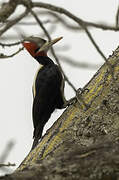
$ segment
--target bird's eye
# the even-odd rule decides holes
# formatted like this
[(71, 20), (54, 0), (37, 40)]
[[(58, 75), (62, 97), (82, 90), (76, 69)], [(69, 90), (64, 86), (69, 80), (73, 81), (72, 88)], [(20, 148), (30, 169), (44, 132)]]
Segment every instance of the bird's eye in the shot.
[(39, 46), (36, 50), (35, 48), (35, 53), (37, 53), (39, 51), (40, 47)]

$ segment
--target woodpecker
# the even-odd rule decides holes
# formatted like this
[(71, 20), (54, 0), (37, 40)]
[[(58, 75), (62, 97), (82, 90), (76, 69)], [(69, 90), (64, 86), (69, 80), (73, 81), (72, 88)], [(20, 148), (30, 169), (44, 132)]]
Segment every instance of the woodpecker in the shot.
[(32, 108), (33, 120), (34, 130), (33, 135), (34, 141), (32, 146), (32, 150), (37, 145), (40, 138), (41, 138), (44, 126), (50, 117), (52, 113), (55, 109), (61, 109), (65, 107), (66, 107), (67, 102), (64, 96), (64, 79), (59, 67), (59, 66), (54, 63), (47, 55), (47, 53), (50, 47), (57, 42), (63, 38), (61, 37), (60, 37), (50, 41), (47, 41), (41, 38), (37, 37), (29, 37), (24, 39), (23, 45), (26, 49), (37, 62), (41, 65), (36, 74), (33, 85), (33, 110)]

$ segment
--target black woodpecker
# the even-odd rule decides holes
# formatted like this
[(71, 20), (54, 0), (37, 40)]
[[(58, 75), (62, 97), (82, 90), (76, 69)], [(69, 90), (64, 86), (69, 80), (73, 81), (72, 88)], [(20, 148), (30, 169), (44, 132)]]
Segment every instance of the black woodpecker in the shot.
[(67, 101), (65, 100), (64, 95), (64, 81), (63, 76), (58, 66), (47, 56), (47, 52), (52, 45), (59, 41), (63, 37), (60, 37), (50, 41), (47, 41), (38, 37), (29, 37), (24, 39), (23, 45), (32, 56), (32, 57), (36, 59), (36, 60), (41, 66), (36, 74), (33, 86), (33, 119), (34, 131), (33, 136), (34, 140), (33, 144), (32, 149), (37, 145), (40, 138), (41, 138), (44, 126), (50, 117), (52, 112), (56, 109), (60, 109), (64, 108)]

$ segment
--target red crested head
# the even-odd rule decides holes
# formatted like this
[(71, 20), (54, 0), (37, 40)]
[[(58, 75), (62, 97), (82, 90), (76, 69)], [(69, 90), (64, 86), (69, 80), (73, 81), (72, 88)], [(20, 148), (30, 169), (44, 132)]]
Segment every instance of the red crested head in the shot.
[(36, 44), (32, 42), (23, 42), (23, 45), (26, 49), (31, 55), (31, 56), (35, 57), (35, 50), (38, 48)]
[(26, 49), (31, 55), (31, 56), (35, 57), (42, 56), (47, 56), (47, 52), (51, 46), (57, 42), (61, 39), (62, 39), (62, 37), (58, 38), (55, 39), (47, 42), (47, 41), (41, 38), (37, 37), (28, 37), (24, 39), (23, 45)]

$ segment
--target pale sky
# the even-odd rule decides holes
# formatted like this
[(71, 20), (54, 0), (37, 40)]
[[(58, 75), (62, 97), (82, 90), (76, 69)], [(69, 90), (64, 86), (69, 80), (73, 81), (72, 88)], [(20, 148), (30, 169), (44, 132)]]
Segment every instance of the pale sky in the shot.
[[(30, 56), (26, 50), (23, 50), (22, 52), (15, 56), (9, 59), (1, 59), (0, 64), (0, 80), (1, 84), (0, 89), (0, 117), (1, 121), (0, 130), (0, 156), (5, 149), (7, 142), (14, 140), (15, 144), (7, 159), (6, 158), (6, 163), (10, 162), (16, 164), (16, 168), (22, 161), (26, 156), (30, 150), (32, 143), (32, 135), (33, 131), (32, 118), (32, 86), (35, 73), (39, 66), (37, 62)], [(90, 0), (92, 1), (82, 0), (75, 1), (73, 0), (68, 1), (60, 0), (45, 0), (42, 2), (50, 3), (65, 8), (84, 20), (88, 21), (97, 22), (105, 22), (109, 24), (115, 24), (115, 16), (118, 4), (118, 0)], [(86, 62), (94, 64), (103, 64), (103, 60), (97, 52), (85, 34), (81, 32), (72, 32), (62, 28), (61, 24), (59, 24), (57, 30), (51, 34), (52, 39), (60, 36), (64, 36), (62, 40), (54, 46), (55, 48), (60, 47), (67, 44), (71, 48), (65, 52), (60, 50), (57, 54), (64, 55), (70, 57), (75, 60), (81, 62)], [(97, 29), (91, 29), (90, 31), (103, 52), (107, 57), (112, 54), (112, 51), (116, 49), (119, 44), (118, 38), (119, 34), (118, 32), (104, 31)], [(92, 77), (97, 70), (75, 68), (65, 63), (62, 63), (62, 66), (66, 74), (69, 78), (76, 88), (83, 87)], [(37, 35), (43, 32), (41, 30), (38, 26), (30, 26), (26, 27), (22, 26), (22, 31), (23, 29), (26, 35)], [(62, 114), (62, 110), (56, 110), (53, 114), (46, 126), (44, 132), (49, 128), (56, 119)], [(19, 49), (16, 45), (15, 47), (11, 48), (6, 48), (3, 50), (0, 46), (1, 53), (6, 53), (8, 55)], [(75, 95), (70, 87), (66, 86), (65, 91), (67, 99)], [(7, 35), (16, 33), (16, 29), (12, 29), (5, 34)], [(22, 9), (21, 6), (17, 10), (19, 13)], [(49, 17), (43, 17), (43, 19), (49, 19)], [(29, 19), (25, 19), (22, 21), (26, 21)]]

